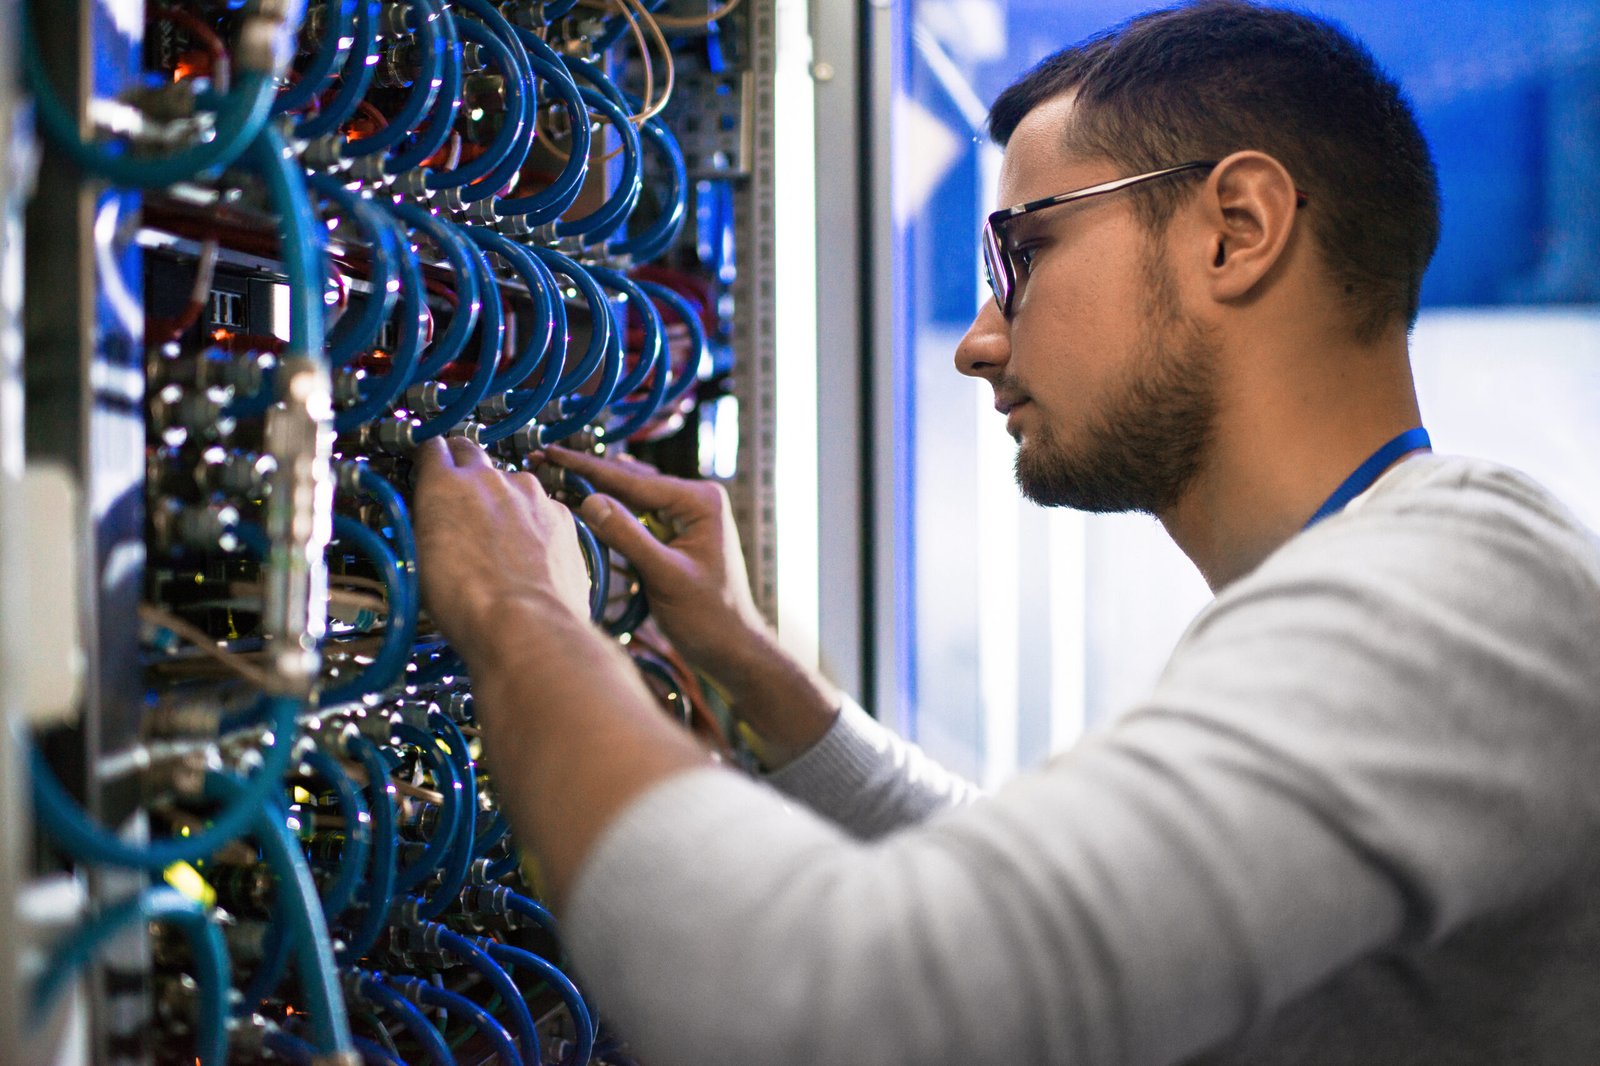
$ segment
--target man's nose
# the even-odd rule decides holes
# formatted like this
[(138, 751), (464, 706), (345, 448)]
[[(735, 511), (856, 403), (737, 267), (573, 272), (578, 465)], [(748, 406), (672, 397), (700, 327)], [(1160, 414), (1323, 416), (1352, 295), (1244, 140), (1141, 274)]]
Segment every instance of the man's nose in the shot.
[(965, 376), (984, 377), (1003, 371), (1009, 359), (1009, 325), (994, 302), (986, 299), (956, 348), (955, 361), (957, 370)]

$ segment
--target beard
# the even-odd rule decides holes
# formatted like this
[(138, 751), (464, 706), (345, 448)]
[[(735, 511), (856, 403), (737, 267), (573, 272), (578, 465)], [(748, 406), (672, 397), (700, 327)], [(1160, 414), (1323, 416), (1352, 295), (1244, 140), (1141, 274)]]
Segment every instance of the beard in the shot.
[(1109, 401), (1088, 416), (1071, 447), (1063, 443), (1048, 423), (1026, 436), (1016, 456), (1015, 476), (1023, 495), (1037, 504), (1096, 513), (1137, 512), (1158, 515), (1174, 506), (1197, 475), (1214, 434), (1217, 408), (1215, 374), (1217, 345), (1195, 321), (1182, 312), (1170, 271), (1153, 249), (1144, 266), (1151, 297), (1152, 316), (1144, 323), (1126, 379), (1114, 387)]

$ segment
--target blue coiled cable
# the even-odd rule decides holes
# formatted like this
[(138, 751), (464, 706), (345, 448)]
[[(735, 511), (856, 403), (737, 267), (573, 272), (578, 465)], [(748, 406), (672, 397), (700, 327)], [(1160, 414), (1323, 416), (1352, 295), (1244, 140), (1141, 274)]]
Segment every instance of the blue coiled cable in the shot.
[(357, 490), (378, 502), (387, 514), (387, 530), (395, 544), (396, 554), (402, 571), (410, 582), (415, 596), (419, 596), (417, 565), (417, 550), (409, 511), (402, 496), (393, 484), (365, 463), (350, 461), (340, 467), (353, 472)]
[(567, 975), (553, 964), (535, 953), (486, 939), (477, 942), (497, 963), (529, 970), (537, 974), (557, 991), (573, 1019), (577, 1038), (573, 1052), (561, 1060), (561, 1066), (582, 1066), (590, 1061), (595, 1041), (596, 1028), (588, 1006), (580, 992)]
[[(640, 387), (653, 371), (664, 362), (667, 352), (662, 321), (654, 305), (634, 281), (618, 271), (598, 265), (589, 268), (591, 276), (603, 286), (626, 296), (627, 306), (638, 311), (643, 323), (643, 344), (638, 362), (617, 384), (612, 398), (619, 399), (628, 395)], [(620, 336), (625, 333), (625, 313), (616, 324)]]
[[(451, 170), (428, 172), (424, 185), (431, 190), (463, 187), (460, 196), (465, 203), (496, 195), (521, 164), (532, 142), (534, 131), (531, 73), (522, 61), (526, 55), (508, 25), (503, 33), (493, 23), (487, 26), (470, 19), (461, 19), (457, 25), (457, 33), (465, 40), (480, 45), (500, 69), (505, 96), (505, 111), (502, 125), (483, 154)], [(495, 17), (501, 25), (506, 21), (495, 11)]]
[(389, 1052), (379, 1044), (361, 1037), (354, 1037), (356, 1048), (361, 1057), (363, 1066), (408, 1066), (404, 1061)]
[(357, 991), (367, 1000), (398, 1018), (417, 1044), (421, 1046), (435, 1066), (456, 1066), (456, 1061), (443, 1037), (412, 1000), (387, 984), (377, 973), (361, 975), (356, 982)]
[[(281, 255), (287, 280), (291, 350), (319, 362), (323, 357), (325, 342), (325, 305), (323, 299), (326, 231), (312, 209), (304, 173), (274, 126), (264, 125), (245, 157), (247, 163), (265, 179), (273, 205), (280, 215)], [(269, 374), (256, 396), (234, 399), (224, 411), (230, 417), (247, 417), (261, 414), (275, 401), (275, 376)]]
[[(439, 93), (427, 114), (426, 123), (410, 143), (399, 146), (398, 150), (385, 159), (384, 168), (388, 175), (397, 175), (420, 165), (440, 150), (449, 138), (461, 103), (460, 94), (452, 90)], [(454, 87), (461, 83), (463, 72), (462, 46), (454, 18), (448, 9), (441, 7), (439, 14), (444, 40), (444, 54), (441, 75), (442, 85)]]
[(355, 115), (373, 80), (378, 60), (376, 23), (379, 17), (380, 6), (377, 0), (361, 0), (356, 11), (353, 30), (354, 44), (342, 67), (339, 86), (332, 100), (316, 115), (302, 120), (294, 127), (297, 138), (309, 140), (335, 133)]
[(527, 51), (514, 27), (497, 6), (488, 0), (456, 0), (460, 5), (477, 15), (489, 29), (503, 40), (516, 67), (525, 127), (502, 161), (462, 198), (467, 202), (495, 195), (518, 174), (537, 135), (537, 86)]
[(603, 623), (603, 628), (609, 635), (618, 637), (631, 632), (645, 621), (649, 614), (648, 598), (641, 584), (629, 598), (622, 612), (616, 619)]
[[(588, 244), (603, 242), (624, 225), (629, 215), (637, 204), (641, 190), (642, 159), (639, 135), (624, 107), (614, 102), (599, 91), (587, 86), (579, 86), (580, 95), (589, 107), (601, 113), (620, 135), (623, 149), (622, 164), (618, 182), (608, 199), (592, 212), (579, 218), (557, 222), (555, 232), (558, 237), (578, 237)], [(574, 61), (569, 69), (581, 71), (582, 61)]]
[(395, 237), (398, 247), (405, 249), (399, 256), (400, 289), (397, 316), (398, 325), (397, 340), (387, 372), (381, 375), (364, 377), (360, 382), (361, 397), (356, 403), (335, 413), (334, 428), (337, 433), (348, 432), (381, 415), (397, 400), (415, 372), (423, 345), (426, 320), (424, 315), (425, 287), (420, 265), (410, 249), (409, 236), (402, 223), (388, 212), (381, 212), (386, 227)]
[(48, 964), (34, 987), (32, 1006), (35, 1017), (42, 1020), (61, 991), (78, 972), (92, 960), (102, 946), (128, 927), (158, 920), (175, 925), (185, 936), (195, 963), (195, 979), (198, 992), (195, 1055), (202, 1066), (223, 1066), (228, 1056), (227, 995), (231, 980), (228, 952), (221, 932), (201, 904), (167, 886), (153, 886), (105, 911), (76, 930), (52, 951)]
[(621, 347), (620, 330), (613, 327), (609, 331), (598, 378), (592, 391), (586, 395), (579, 394), (565, 397), (561, 403), (561, 417), (557, 422), (541, 427), (540, 442), (558, 441), (578, 431), (598, 419), (599, 414), (614, 398), (621, 368)]
[(400, 289), (398, 277), (402, 253), (393, 228), (380, 208), (347, 189), (335, 179), (323, 174), (311, 174), (307, 180), (309, 188), (318, 195), (330, 201), (353, 220), (362, 239), (370, 250), (369, 293), (358, 312), (344, 314), (329, 333), (327, 340), (327, 361), (332, 368), (344, 365), (358, 353), (372, 348), (376, 343), (383, 325), (393, 311)]
[(620, 345), (609, 300), (604, 291), (585, 268), (570, 258), (552, 249), (535, 246), (529, 249), (554, 272), (568, 278), (587, 302), (591, 324), (589, 343), (576, 365), (567, 368), (557, 386), (558, 392), (565, 393), (584, 385), (599, 369), (601, 378), (594, 392), (580, 404), (577, 415), (564, 417), (555, 427), (544, 427), (540, 437), (546, 442), (561, 439), (580, 429), (609, 402), (620, 375)]
[(476, 835), (473, 850), (473, 858), (480, 858), (484, 856), (505, 838), (509, 832), (509, 826), (502, 811), (496, 811), (488, 827), (482, 832)]
[(456, 307), (444, 332), (435, 337), (428, 354), (413, 371), (409, 385), (430, 379), (459, 356), (466, 346), (476, 326), (481, 307), (480, 272), (482, 261), (473, 252), (460, 227), (444, 221), (413, 204), (401, 202), (391, 208), (403, 223), (426, 234), (443, 252), (455, 277)]
[(444, 757), (452, 762), (461, 793), (451, 844), (440, 866), (441, 879), (439, 885), (417, 908), (416, 917), (426, 920), (435, 918), (451, 905), (457, 902), (471, 872), (478, 806), (477, 780), (466, 738), (449, 718), (436, 713), (430, 715), (430, 725), (436, 734), (443, 733)]
[(540, 370), (538, 379), (531, 388), (508, 392), (506, 413), (480, 431), (479, 442), (486, 445), (507, 437), (535, 419), (555, 395), (564, 370), (567, 344), (567, 326), (563, 295), (554, 274), (530, 250), (492, 231), (469, 227), (468, 231), (481, 248), (496, 252), (508, 260), (535, 296), (534, 314), (543, 328), (530, 337), (511, 367), (501, 371), (489, 388), (490, 393), (502, 391), (522, 381), (534, 370)]
[[(638, 285), (621, 273), (604, 267), (591, 267), (591, 274), (602, 284), (625, 295), (629, 305), (637, 310), (643, 321), (643, 344), (637, 364), (616, 386), (612, 397), (619, 400), (631, 394), (647, 380), (652, 383), (646, 398), (630, 404), (618, 404), (612, 412), (621, 419), (607, 431), (615, 439), (624, 440), (653, 417), (663, 404), (667, 390), (670, 357), (661, 318), (653, 303)], [(618, 325), (620, 337), (625, 320)]]
[(520, 858), (514, 848), (510, 853), (490, 864), (484, 874), (486, 880), (493, 882), (507, 876), (516, 871)]
[[(263, 1047), (279, 1058), (304, 1066), (317, 1066), (318, 1056), (314, 1047), (297, 1036), (278, 1026), (272, 1026), (262, 1034)], [(374, 1042), (358, 1036), (353, 1038), (353, 1044), (363, 1066), (406, 1066), (405, 1062)]]
[[(650, 118), (640, 128), (641, 143), (655, 148), (666, 160), (671, 182), (660, 213), (650, 225), (635, 235), (614, 239), (607, 244), (606, 252), (613, 256), (626, 256), (637, 262), (647, 262), (664, 254), (678, 238), (686, 219), (688, 198), (688, 180), (685, 159), (677, 139), (658, 118)], [(630, 105), (639, 106), (633, 99), (629, 98)]]
[[(492, 885), (477, 888), (471, 896), (471, 906), (481, 912), (509, 915), (519, 919), (527, 919), (559, 943), (560, 935), (556, 919), (543, 903), (503, 886)], [(597, 1017), (594, 1008), (590, 1005), (588, 1011), (590, 1018)]]
[[(655, 376), (651, 380), (650, 390), (644, 399), (632, 403), (615, 405), (612, 412), (619, 420), (607, 428), (607, 436), (614, 440), (625, 441), (657, 415), (664, 405), (668, 382), (667, 354), (664, 349), (657, 363)], [(619, 388), (619, 395), (624, 392)]]
[(415, 584), (402, 569), (401, 564), (382, 538), (356, 520), (343, 515), (335, 515), (334, 530), (336, 538), (351, 545), (378, 568), (387, 591), (388, 619), (378, 652), (356, 676), (322, 691), (319, 701), (323, 707), (362, 699), (366, 695), (381, 693), (402, 679), (415, 637), (419, 610)]
[(339, 962), (350, 963), (368, 954), (387, 923), (397, 873), (393, 783), (389, 776), (389, 769), (376, 745), (364, 737), (354, 736), (347, 740), (347, 749), (361, 764), (367, 776), (373, 840), (370, 874), (365, 886), (364, 910), (354, 932), (346, 941), (339, 953)]
[[(235, 1014), (246, 1015), (250, 1013), (279, 987), (286, 972), (295, 943), (287, 922), (282, 918), (294, 904), (285, 894), (283, 875), (275, 869), (279, 887), (272, 914), (263, 936), (260, 957), (251, 976), (234, 1005)], [(269, 812), (275, 822), (287, 826), (289, 815), (279, 799), (273, 799), (268, 802)], [(290, 832), (289, 840), (295, 839)]]
[(516, 245), (525, 250), (546, 278), (553, 294), (550, 306), (554, 325), (550, 350), (537, 383), (530, 389), (513, 391), (507, 394), (508, 411), (504, 417), (487, 427), (479, 440), (488, 442), (508, 436), (539, 415), (560, 390), (562, 380), (567, 377), (567, 361), (570, 337), (564, 291), (553, 271), (526, 246)]
[(408, 893), (437, 871), (443, 869), (459, 824), (459, 812), (462, 804), (461, 785), (455, 766), (440, 749), (436, 737), (408, 723), (399, 723), (394, 728), (394, 736), (399, 741), (416, 747), (427, 765), (443, 798), (436, 827), (417, 858), (398, 872), (395, 882), (395, 894)]
[(558, 935), (557, 923), (552, 913), (540, 902), (524, 895), (505, 889), (504, 906), (509, 913), (529, 919), (552, 936)]
[(333, 787), (346, 831), (336, 874), (322, 898), (325, 914), (331, 923), (347, 910), (355, 900), (357, 890), (368, 871), (367, 861), (372, 842), (372, 820), (368, 806), (355, 784), (339, 763), (322, 750), (313, 748), (303, 756), (303, 762), (317, 775)]
[[(314, 883), (298, 844), (273, 804), (252, 804), (253, 832), (266, 860), (278, 878), (276, 913), (285, 921), (296, 946), (296, 964), (300, 985), (308, 1004), (315, 1044), (320, 1052), (350, 1054), (353, 1049), (343, 995), (338, 981), (331, 942)], [(234, 807), (248, 797), (249, 788), (228, 775), (209, 771), (204, 779), (206, 796)]]
[(482, 301), (478, 324), (479, 336), (477, 365), (467, 383), (447, 388), (445, 405), (438, 414), (425, 420), (411, 432), (413, 441), (418, 444), (449, 432), (456, 425), (471, 415), (487, 393), (497, 367), (504, 335), (502, 311), (491, 269), (481, 250), (469, 244), (468, 248), (489, 291)]
[(510, 1033), (484, 1008), (462, 996), (413, 977), (397, 975), (390, 979), (398, 989), (414, 997), (421, 1005), (461, 1015), (491, 1043), (500, 1057), (501, 1066), (523, 1066), (524, 1061)]
[(36, 115), (48, 138), (82, 169), (121, 187), (148, 188), (167, 186), (221, 170), (240, 160), (267, 125), (277, 91), (269, 73), (248, 70), (236, 77), (230, 91), (217, 100), (213, 94), (200, 94), (201, 105), (212, 104), (216, 112), (213, 137), (159, 158), (140, 158), (118, 147), (81, 140), (77, 118), (66, 109), (51, 85), (33, 25), (32, 3), (23, 4), (21, 54), (28, 87), (34, 98)]
[(367, 136), (345, 142), (341, 152), (348, 158), (358, 158), (389, 150), (405, 138), (434, 107), (440, 90), (449, 40), (442, 22), (446, 17), (438, 0), (414, 0), (419, 7), (408, 8), (410, 27), (417, 36), (418, 71), (403, 101), (383, 128)]
[(590, 527), (574, 513), (573, 517), (581, 548), (588, 566), (590, 579), (589, 608), (590, 620), (597, 624), (602, 622), (609, 592), (609, 559)]
[(239, 801), (228, 803), (206, 828), (189, 835), (142, 843), (129, 842), (93, 822), (63, 788), (36, 747), (29, 745), (29, 760), (33, 802), (37, 818), (48, 834), (75, 860), (89, 864), (158, 871), (176, 863), (201, 861), (248, 830), (255, 822), (261, 808), (279, 787), (292, 758), (297, 715), (303, 707), (299, 699), (283, 696), (267, 696), (273, 743), (262, 748), (262, 763), (244, 784), (237, 784)]
[(435, 933), (441, 948), (455, 956), (482, 976), (501, 997), (504, 1007), (509, 1012), (525, 1058), (536, 1063), (541, 1060), (541, 1044), (535, 1024), (523, 995), (504, 968), (485, 950), (472, 940), (441, 925), (431, 923), (422, 927)]
[[(526, 342), (508, 366), (498, 371), (489, 386), (489, 392), (496, 393), (507, 391), (523, 383), (539, 365), (555, 340), (555, 317), (553, 305), (562, 298), (553, 274), (523, 246), (517, 244), (495, 231), (477, 226), (464, 226), (463, 231), (481, 250), (498, 254), (510, 264), (515, 274), (522, 279), (534, 304), (533, 317), (537, 327), (530, 331)], [(554, 379), (549, 390), (554, 391)]]
[(663, 400), (663, 406), (670, 406), (677, 403), (698, 379), (699, 368), (704, 360), (707, 348), (707, 338), (704, 325), (698, 312), (683, 296), (665, 285), (641, 279), (638, 284), (652, 299), (668, 306), (690, 331), (691, 337), (690, 355), (682, 373), (674, 377)]
[(567, 494), (569, 505), (574, 508), (573, 518), (581, 549), (584, 555), (590, 581), (589, 609), (591, 621), (598, 624), (602, 621), (609, 594), (610, 563), (608, 555), (588, 525), (577, 515), (576, 510), (583, 500), (595, 492), (594, 486), (586, 479), (568, 470), (561, 470), (562, 490)]
[(302, 1066), (314, 1066), (317, 1055), (316, 1049), (310, 1044), (284, 1029), (275, 1025), (266, 1029), (262, 1035), (262, 1046), (275, 1057)]
[(553, 48), (526, 27), (516, 26), (515, 31), (525, 50), (532, 69), (543, 81), (547, 94), (554, 93), (567, 112), (571, 133), (570, 152), (562, 170), (547, 187), (531, 195), (507, 197), (496, 202), (496, 209), (502, 214), (523, 216), (530, 225), (543, 225), (559, 218), (569, 210), (583, 190), (588, 171), (591, 142), (590, 116), (586, 104), (570, 71)]
[(312, 102), (328, 85), (348, 56), (353, 30), (358, 0), (326, 0), (325, 9), (332, 12), (331, 22), (326, 28), (318, 50), (297, 81), (277, 95), (272, 112), (278, 114), (296, 110)]

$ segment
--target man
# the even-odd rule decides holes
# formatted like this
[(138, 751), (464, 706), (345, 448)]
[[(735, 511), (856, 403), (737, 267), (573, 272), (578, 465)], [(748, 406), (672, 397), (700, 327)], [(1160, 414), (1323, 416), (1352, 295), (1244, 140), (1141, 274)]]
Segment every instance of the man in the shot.
[[(1600, 1063), (1600, 550), (1571, 515), (1520, 474), (1427, 451), (1407, 364), (1407, 335), (1437, 233), (1436, 183), (1426, 146), (1397, 89), (1341, 30), (1305, 15), (1223, 1), (1152, 14), (1044, 61), (996, 102), (990, 127), (1007, 151), (985, 249), (995, 291), (957, 350), (958, 369), (988, 381), (1014, 438), (1021, 487), (1042, 504), (1155, 513), (1218, 594), (1186, 634), (1152, 695), (1104, 732), (986, 798), (886, 732), (780, 649), (751, 603), (725, 498), (715, 485), (675, 481), (638, 464), (550, 453), (604, 490), (580, 508), (603, 541), (635, 562), (660, 625), (686, 656), (725, 687), (776, 768), (764, 784), (719, 767), (658, 711), (624, 655), (583, 620), (584, 571), (565, 516), (526, 475), (503, 475), (460, 440), (423, 451), (416, 509), (424, 592), (434, 617), (469, 662), (495, 783), (520, 841), (549, 881), (574, 957), (602, 1006), (651, 1063), (985, 1063)], [(629, 511), (658, 511), (678, 532), (668, 545), (650, 538)]]

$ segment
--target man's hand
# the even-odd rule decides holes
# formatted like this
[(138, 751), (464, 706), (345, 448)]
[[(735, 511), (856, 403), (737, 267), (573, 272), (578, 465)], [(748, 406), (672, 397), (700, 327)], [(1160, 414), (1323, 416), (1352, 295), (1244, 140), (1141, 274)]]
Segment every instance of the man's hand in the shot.
[[(727, 493), (717, 482), (684, 480), (664, 475), (643, 462), (604, 459), (551, 446), (546, 453), (551, 460), (589, 480), (600, 491), (586, 499), (578, 510), (600, 541), (630, 560), (643, 583), (653, 619), (690, 662), (716, 679), (727, 682), (754, 657), (767, 655), (773, 642), (768, 625), (754, 604)], [(660, 542), (634, 517), (633, 510), (653, 512), (674, 530), (669, 544)]]
[[(638, 573), (648, 597), (651, 615), (679, 651), (724, 689), (734, 715), (754, 730), (760, 740), (762, 760), (775, 769), (809, 748), (830, 728), (843, 696), (814, 669), (787, 654), (754, 604), (727, 494), (718, 483), (671, 478), (640, 462), (602, 459), (552, 447), (547, 456), (616, 498), (598, 493), (587, 498), (579, 512), (602, 542), (628, 559)], [(634, 516), (630, 509), (652, 512), (673, 527), (670, 543), (662, 544)]]
[(531, 474), (500, 472), (480, 447), (462, 438), (435, 439), (420, 445), (414, 456), (417, 468), (414, 515), (422, 596), (431, 617), (458, 651), (469, 659), (482, 652), (513, 606), (527, 606), (586, 617), (589, 581), (571, 515), (565, 507), (549, 498)]
[(617, 816), (648, 789), (673, 776), (711, 765), (705, 752), (659, 709), (630, 658), (587, 619), (588, 577), (569, 511), (548, 497), (530, 474), (499, 472), (476, 444), (456, 438), (430, 441), (418, 449), (414, 514), (423, 597), (431, 615), (471, 667), (476, 712), (495, 785), (520, 847), (535, 857), (559, 906), (592, 847)]

